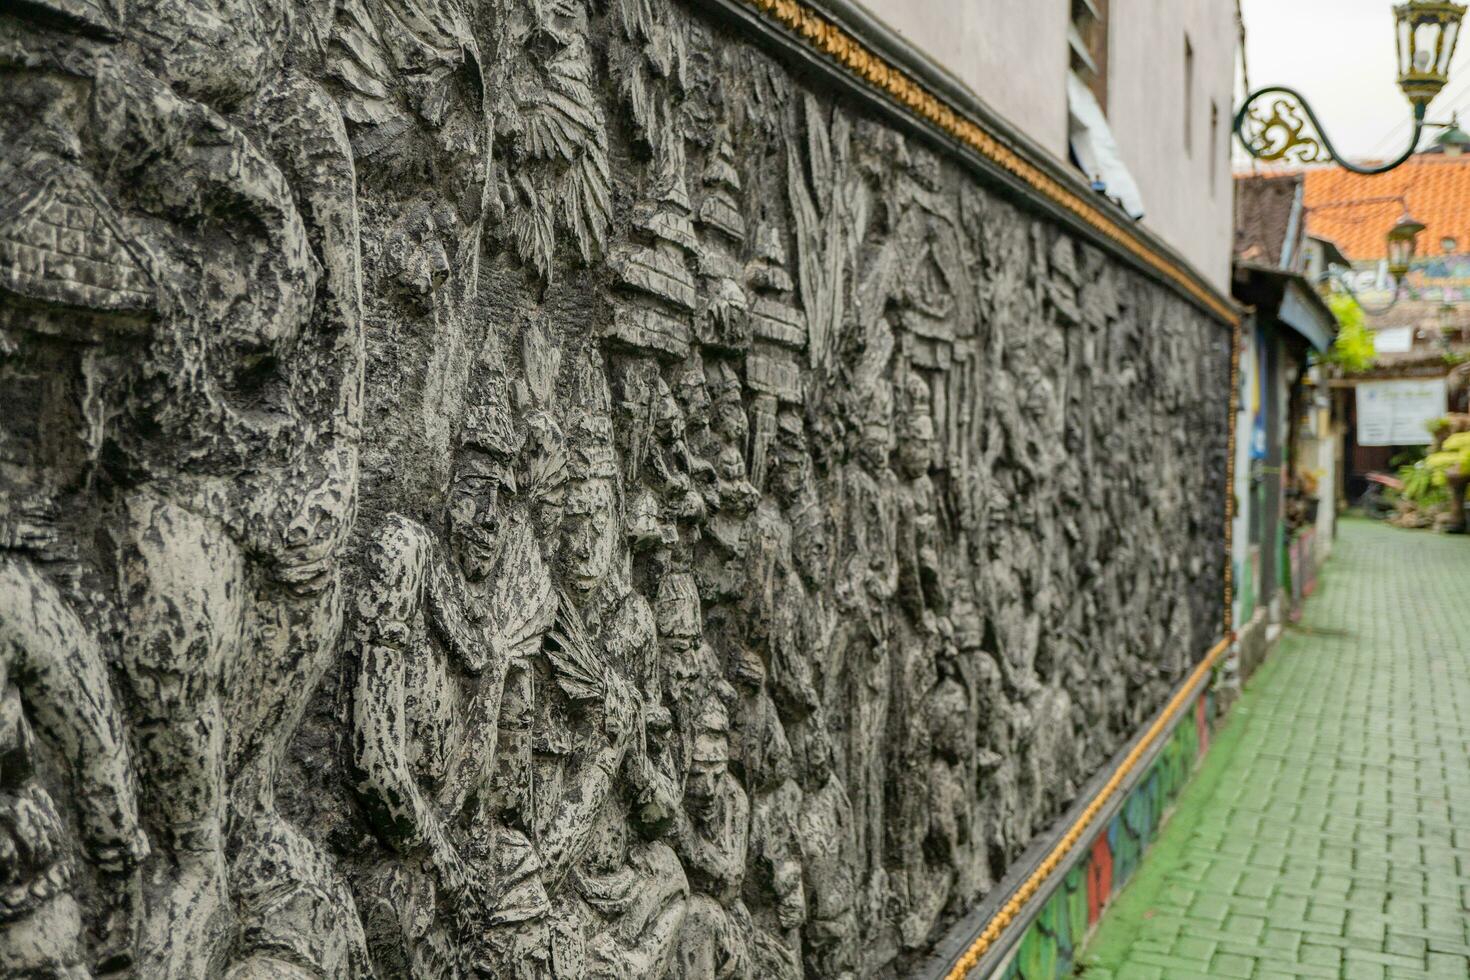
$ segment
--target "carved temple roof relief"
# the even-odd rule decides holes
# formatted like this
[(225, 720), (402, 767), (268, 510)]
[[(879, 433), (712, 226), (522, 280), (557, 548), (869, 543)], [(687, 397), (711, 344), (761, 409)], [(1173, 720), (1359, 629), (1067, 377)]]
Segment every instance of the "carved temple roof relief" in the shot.
[(152, 978), (842, 980), (905, 974), (953, 920), (980, 901), (1212, 642), (1223, 572), (1213, 560), (1225, 513), (1210, 467), (1225, 451), (1229, 337), (1200, 309), (978, 181), (959, 161), (803, 75), (697, 4), (668, 0), (351, 0), (335, 3), (39, 0), (0, 11), (0, 60), (13, 110), (0, 113), (0, 854), (0, 975)]

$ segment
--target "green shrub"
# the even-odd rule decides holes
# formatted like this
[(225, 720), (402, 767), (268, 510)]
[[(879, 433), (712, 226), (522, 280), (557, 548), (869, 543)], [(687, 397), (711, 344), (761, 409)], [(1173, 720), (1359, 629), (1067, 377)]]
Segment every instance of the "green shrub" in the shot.
[(1372, 366), (1376, 353), (1373, 335), (1367, 328), (1363, 311), (1354, 298), (1346, 293), (1333, 293), (1328, 298), (1328, 304), (1339, 324), (1338, 334), (1325, 360), (1340, 367), (1347, 374), (1362, 372)]
[(1398, 496), (1417, 508), (1424, 509), (1432, 508), (1448, 501), (1447, 483), (1444, 470), (1433, 466), (1426, 459), (1399, 469), (1398, 476), (1404, 485)]
[(1461, 432), (1450, 435), (1446, 438), (1442, 445), (1442, 449), (1446, 451), (1459, 452), (1470, 450), (1470, 432)]

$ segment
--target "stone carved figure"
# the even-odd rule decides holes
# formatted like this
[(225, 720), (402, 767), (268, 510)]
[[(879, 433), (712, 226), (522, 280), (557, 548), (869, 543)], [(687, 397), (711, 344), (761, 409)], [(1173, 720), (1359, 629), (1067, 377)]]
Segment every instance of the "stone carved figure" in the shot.
[[(277, 813), (273, 797), (279, 757), (335, 648), (341, 608), (337, 556), (354, 515), (362, 341), (354, 294), (358, 261), (351, 164), (339, 114), (319, 86), (284, 67), (281, 49), (289, 43), (283, 10), (183, 27), (175, 6), (143, 4), (118, 23), (102, 8), (24, 23), (8, 14), (6, 61), (20, 70), (34, 112), (10, 119), (8, 178), (47, 184), (39, 197), (20, 187), (34, 219), (61, 202), (69, 228), (52, 246), (36, 236), (44, 227), (29, 220), (9, 259), (28, 274), (9, 281), (21, 302), (41, 303), (34, 321), (69, 320), (97, 350), (85, 359), (86, 387), (112, 391), (112, 405), (95, 401), (89, 479), (93, 527), (79, 574), (115, 589), (99, 615), (114, 617), (117, 662), (154, 846), (142, 874), (136, 969), (160, 977), (223, 971), (249, 977), (287, 958), (342, 976), (358, 964), (361, 930), (329, 863)], [(204, 52), (218, 43), (250, 61), (238, 74)], [(273, 869), (268, 887), (257, 877), (265, 854)], [(113, 43), (120, 30), (139, 46), (129, 50)], [(67, 278), (91, 295), (53, 288)]]
[(149, 848), (137, 815), (136, 787), (120, 716), (111, 692), (99, 645), (58, 589), (25, 556), (9, 551), (0, 553), (0, 723), (0, 743), (6, 760), (0, 776), (0, 848), (5, 878), (0, 884), (0, 967), (11, 976), (85, 976), (90, 965), (83, 945), (80, 909), (71, 889), (75, 871), (66, 829), (54, 800), (37, 776), (36, 738), (50, 742), (65, 758), (76, 786), (77, 813), (87, 858), (105, 874), (114, 905), (106, 923), (109, 932), (98, 967), (109, 971), (130, 963), (132, 878)]
[(740, 895), (747, 855), (750, 811), (747, 794), (729, 770), (729, 721), (726, 707), (717, 695), (708, 696), (694, 721), (693, 742), (684, 790), (685, 807), (676, 814), (675, 846), (693, 887), (679, 944), (675, 978), (742, 978), (750, 976), (751, 920)]
[(429, 530), (403, 517), (390, 517), (374, 540), (357, 609), (353, 748), (358, 790), (386, 842), (402, 857), (389, 857), (363, 888), (364, 913), (376, 926), (379, 965), (429, 976), (455, 976), (493, 955), (472, 936), (476, 929), (537, 921), (549, 908), (534, 850), (526, 836), (529, 800), (524, 797), (529, 761), (529, 674), (525, 662), (552, 626), (556, 593), (528, 521), (504, 513), (500, 497), (512, 487), (521, 434), (510, 425), (508, 392), (491, 376), (468, 413), (446, 512), (451, 547), (443, 549)]
[(584, 0), (498, 0), (493, 6), (497, 24), (492, 43), (496, 63), (491, 75), (497, 140), (503, 165), (496, 181), (518, 254), (544, 277), (552, 275), (557, 227), (565, 228), (574, 238), (582, 262), (590, 262), (602, 253), (612, 216), (605, 122), (594, 89), (597, 81), (588, 42), (588, 14)]
[(1200, 308), (1045, 218), (994, 194), (949, 158), (824, 89), (686, 0), (37, 1), (0, 10), (0, 559), (0, 973), (185, 979), (859, 977), (904, 975), (1155, 710), (1216, 631), (1230, 338)]

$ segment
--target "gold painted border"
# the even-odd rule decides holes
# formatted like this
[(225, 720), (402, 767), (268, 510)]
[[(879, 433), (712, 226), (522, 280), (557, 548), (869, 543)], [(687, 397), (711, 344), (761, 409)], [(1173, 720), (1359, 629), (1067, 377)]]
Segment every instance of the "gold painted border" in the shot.
[(892, 101), (1020, 180), (1050, 202), (1072, 214), (1173, 283), (1232, 328), (1224, 528), (1224, 638), (1212, 647), (1063, 837), (993, 917), (946, 975), (946, 980), (964, 980), (1083, 838), (1093, 821), (1197, 692), (1202, 679), (1230, 649), (1233, 641), (1233, 536), (1236, 427), (1242, 321), (1239, 309), (1199, 283), (1189, 269), (1150, 246), (1134, 232), (1053, 177), (836, 24), (796, 0), (738, 0), (771, 19)]
[(1112, 796), (1116, 794), (1126, 778), (1164, 732), (1169, 730), (1176, 717), (1199, 693), (1199, 686), (1205, 675), (1230, 648), (1231, 640), (1227, 637), (1216, 644), (1194, 669), (1144, 735), (1120, 764), (1108, 781), (1097, 793), (1077, 820), (1036, 869), (995, 914), (980, 934), (945, 976), (947, 980), (964, 980), (1020, 913), (1046, 880), (1054, 873), (1073, 848), (1079, 843), (1093, 821)]
[(1043, 197), (1072, 214), (1170, 280), (1229, 325), (1239, 323), (1237, 308), (1200, 284), (1189, 271), (1169, 257), (1162, 255), (1102, 210), (1023, 157), (962, 112), (940, 98), (836, 24), (796, 0), (738, 0), (770, 18), (867, 84), (912, 113), (1021, 180)]
[(947, 973), (945, 980), (965, 980), (1044, 883), (1057, 869), (1083, 837), (1098, 814), (1163, 733), (1170, 729), (1179, 713), (1199, 692), (1199, 686), (1204, 677), (1232, 647), (1235, 639), (1233, 617), (1233, 541), (1235, 453), (1243, 322), (1237, 317), (1232, 324), (1227, 449), (1227, 467), (1224, 538), (1223, 636), (1194, 669), (1150, 727), (1039, 866), (992, 917), (978, 936)]

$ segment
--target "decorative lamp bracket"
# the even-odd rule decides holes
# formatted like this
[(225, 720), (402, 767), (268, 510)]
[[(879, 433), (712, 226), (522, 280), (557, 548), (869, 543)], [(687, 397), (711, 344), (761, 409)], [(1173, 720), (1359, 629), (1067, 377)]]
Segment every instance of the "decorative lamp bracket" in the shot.
[(1445, 85), (1467, 6), (1447, 0), (1410, 0), (1394, 7), (1398, 64), (1398, 85), (1411, 105), (1413, 128), (1407, 147), (1393, 160), (1372, 167), (1353, 164), (1335, 149), (1306, 98), (1294, 89), (1283, 86), (1269, 86), (1250, 93), (1235, 115), (1234, 130), (1246, 152), (1258, 160), (1301, 165), (1334, 162), (1351, 172), (1370, 176), (1394, 169), (1414, 154), (1426, 125), (1425, 118), (1428, 105)]

